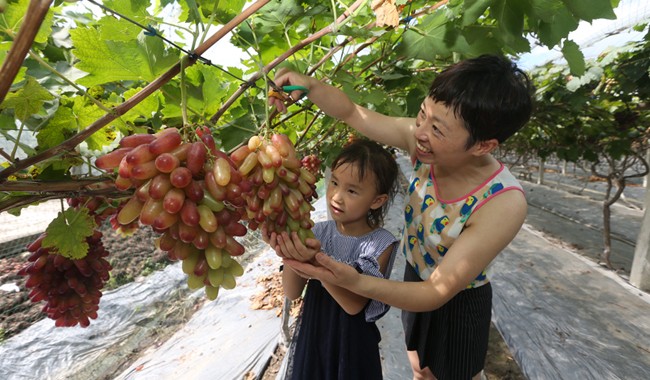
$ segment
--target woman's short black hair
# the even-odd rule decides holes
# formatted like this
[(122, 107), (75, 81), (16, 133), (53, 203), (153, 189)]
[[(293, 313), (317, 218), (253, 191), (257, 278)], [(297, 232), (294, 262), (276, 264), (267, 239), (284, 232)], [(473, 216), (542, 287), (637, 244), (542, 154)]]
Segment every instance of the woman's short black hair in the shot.
[(429, 95), (435, 102), (441, 102), (446, 106), (451, 108), (457, 117), (461, 118), (470, 135), (466, 145), (467, 149), (477, 142), (496, 139), (501, 143), (511, 136), (526, 124), (531, 115), (533, 106), (532, 99), (533, 87), (528, 76), (511, 61), (505, 57), (494, 55), (483, 55), (476, 58), (464, 60), (450, 66), (441, 72), (434, 80), (429, 91)]

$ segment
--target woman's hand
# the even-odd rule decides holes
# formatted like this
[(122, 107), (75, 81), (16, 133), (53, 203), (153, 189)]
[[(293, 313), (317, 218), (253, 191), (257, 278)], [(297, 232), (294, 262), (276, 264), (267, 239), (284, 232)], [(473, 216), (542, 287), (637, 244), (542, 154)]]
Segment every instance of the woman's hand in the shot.
[(332, 284), (351, 290), (355, 283), (360, 279), (360, 275), (355, 268), (347, 264), (336, 261), (324, 253), (320, 252), (315, 255), (315, 262), (302, 262), (297, 260), (286, 258), (283, 260), (285, 265), (290, 266), (296, 273), (305, 278), (314, 278), (324, 282)]
[[(291, 71), (285, 68), (281, 68), (276, 73), (274, 81), (277, 86), (281, 88), (287, 85), (295, 85), (305, 87), (309, 91), (311, 83), (310, 77)], [(282, 113), (286, 113), (287, 107), (285, 103), (277, 97), (271, 96), (269, 98), (269, 105), (274, 106)], [(294, 101), (299, 99), (305, 95), (301, 90), (291, 91), (289, 97)]]

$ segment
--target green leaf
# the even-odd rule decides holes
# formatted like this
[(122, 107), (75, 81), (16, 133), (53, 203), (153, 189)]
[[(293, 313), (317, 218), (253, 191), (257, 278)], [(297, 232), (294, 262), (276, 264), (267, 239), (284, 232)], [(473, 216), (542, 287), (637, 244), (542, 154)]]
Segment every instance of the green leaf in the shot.
[(147, 8), (151, 6), (151, 0), (104, 0), (103, 2), (105, 6), (122, 14), (128, 15), (131, 19), (141, 18), (145, 18), (150, 17)]
[(579, 46), (574, 42), (570, 40), (566, 40), (563, 45), (562, 52), (569, 65), (572, 74), (578, 76), (584, 75), (585, 70), (585, 65), (584, 56), (580, 50)]
[(463, 14), (462, 25), (465, 26), (472, 24), (482, 16), (492, 1), (493, 0), (465, 0), (463, 3)]
[(574, 17), (569, 10), (563, 7), (559, 10), (547, 21), (539, 22), (538, 35), (540, 42), (551, 48), (555, 46), (572, 31), (576, 30), (579, 24), (579, 20)]
[(88, 73), (86, 77), (82, 78), (77, 82), (89, 88), (94, 85), (117, 81), (125, 81), (129, 80), (151, 82), (177, 62), (178, 57), (165, 50), (164, 42), (158, 38), (150, 38), (141, 33), (138, 38), (127, 41), (113, 41), (104, 39), (101, 33), (96, 28), (85, 28), (79, 27), (70, 31), (75, 48), (73, 52), (79, 60), (75, 67)]
[[(127, 122), (132, 122), (141, 117), (146, 119), (150, 118), (158, 111), (160, 104), (160, 100), (161, 94), (158, 92), (154, 92), (124, 114), (121, 119)], [(143, 88), (139, 87), (130, 89), (124, 92), (123, 95), (126, 101), (139, 92)]]
[(592, 82), (600, 80), (604, 72), (602, 68), (597, 66), (592, 66), (584, 73), (580, 76), (576, 76), (570, 79), (567, 84), (566, 87), (569, 91), (574, 92), (579, 88), (584, 85)]
[[(10, 41), (2, 41), (0, 44), (0, 64), (4, 63), (7, 55), (13, 43)], [(22, 66), (19, 70), (16, 76), (13, 80), (12, 84), (18, 83), (24, 80), (27, 69), (26, 67)]]
[(591, 0), (587, 1), (581, 0), (563, 0), (564, 3), (577, 18), (591, 22), (592, 20), (601, 18), (608, 19), (617, 19), (612, 7), (611, 0)]
[(529, 17), (533, 19), (540, 19), (544, 22), (548, 23), (552, 23), (557, 13), (567, 9), (562, 2), (562, 0), (530, 0), (530, 6), (528, 10)]
[[(9, 35), (11, 40), (15, 39), (15, 35), (19, 30), (23, 22), (29, 6), (30, 0), (19, 0), (11, 3), (10, 6), (5, 7), (0, 18), (0, 35), (7, 34)], [(48, 38), (52, 33), (53, 10), (50, 8), (39, 28), (39, 29), (33, 41), (40, 44), (46, 43)]]
[(435, 61), (437, 56), (449, 56), (450, 52), (447, 44), (446, 27), (447, 19), (443, 12), (437, 12), (425, 17), (417, 28), (410, 28), (405, 31), (403, 35), (403, 40), (397, 47), (397, 55), (404, 55), (409, 58), (421, 59), (431, 62)]
[[(214, 12), (217, 20), (225, 24), (225, 23), (229, 21), (236, 16), (240, 14), (247, 0), (231, 0), (225, 1), (212, 0), (212, 2), (216, 1), (218, 5), (216, 10)], [(202, 1), (202, 9), (205, 16), (209, 16), (213, 10), (213, 6), (207, 6), (209, 2), (205, 1)]]
[(92, 235), (95, 227), (95, 223), (92, 217), (88, 214), (88, 210), (84, 208), (77, 209), (69, 208), (64, 211), (59, 213), (57, 217), (50, 223), (46, 230), (47, 236), (43, 239), (42, 246), (48, 248), (53, 248), (60, 254), (67, 258), (74, 259), (80, 259), (86, 256), (89, 248), (86, 238)]
[(198, 68), (203, 78), (203, 83), (200, 85), (203, 101), (201, 110), (204, 115), (211, 116), (222, 106), (224, 99), (228, 94), (228, 82), (224, 80), (223, 75), (213, 68), (202, 65)]
[(36, 136), (38, 142), (39, 150), (44, 150), (55, 146), (61, 143), (74, 134), (77, 130), (77, 125), (71, 108), (65, 107), (59, 107), (52, 118), (49, 121), (46, 126), (39, 131)]
[(43, 107), (43, 104), (47, 101), (53, 100), (55, 98), (32, 77), (29, 76), (23, 88), (13, 93), (9, 93), (2, 104), (1, 108), (14, 108), (14, 113), (19, 120), (26, 121), (31, 115), (39, 113)]
[(99, 28), (99, 32), (103, 39), (107, 40), (127, 42), (137, 38), (138, 34), (142, 32), (142, 28), (129, 22), (124, 22), (126, 21), (112, 17), (106, 17), (101, 20)]
[(245, 117), (238, 119), (231, 123), (229, 123), (222, 129), (220, 129), (220, 134), (222, 142), (222, 150), (228, 151), (234, 148), (243, 142), (248, 140), (252, 135), (258, 132), (255, 127), (250, 126), (250, 117), (246, 116)]

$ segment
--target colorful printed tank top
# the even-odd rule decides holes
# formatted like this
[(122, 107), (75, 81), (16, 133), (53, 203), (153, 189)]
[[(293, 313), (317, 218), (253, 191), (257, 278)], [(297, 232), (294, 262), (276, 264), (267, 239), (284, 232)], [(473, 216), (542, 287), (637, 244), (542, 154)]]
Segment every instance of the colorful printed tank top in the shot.
[[(518, 190), (523, 192), (521, 185), (505, 166), (501, 164), (499, 169), (482, 184), (468, 194), (460, 198), (448, 201), (440, 199), (432, 168), (428, 165), (416, 160), (414, 164), (414, 169), (408, 190), (409, 199), (405, 208), (405, 226), (399, 250), (405, 255), (407, 261), (416, 271), (423, 280), (429, 278), (444, 257), (449, 248), (458, 237), (462, 231), (466, 222), (472, 214), (488, 201), (501, 192), (512, 190)], [(488, 283), (487, 267), (482, 272), (467, 288), (475, 288)]]

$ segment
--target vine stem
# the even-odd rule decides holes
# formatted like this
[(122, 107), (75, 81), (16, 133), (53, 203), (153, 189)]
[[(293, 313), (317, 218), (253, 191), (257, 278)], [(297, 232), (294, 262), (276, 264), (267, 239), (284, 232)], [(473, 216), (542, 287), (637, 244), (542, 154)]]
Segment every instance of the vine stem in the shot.
[[(180, 72), (181, 63), (180, 60), (177, 64), (150, 83), (129, 99), (120, 105), (116, 107), (110, 112), (100, 118), (83, 130), (56, 146), (43, 151), (40, 153), (14, 163), (12, 166), (6, 168), (0, 172), (0, 181), (5, 180), (12, 174), (44, 160), (58, 155), (72, 149), (91, 135), (118, 117), (124, 114), (172, 79)], [(263, 6), (267, 4), (271, 0), (259, 0), (253, 4), (226, 24), (206, 41), (197, 48), (193, 53), (200, 55), (217, 42), (238, 25), (253, 14)], [(187, 62), (189, 66), (195, 63), (195, 59), (191, 59)], [(33, 41), (32, 36), (25, 51), (26, 52)], [(4, 95), (0, 86), (0, 95)], [(0, 85), (6, 81), (0, 80)], [(31, 2), (38, 2), (35, 0)]]
[(21, 124), (16, 137), (16, 141), (12, 150), (11, 155), (11, 161), (13, 162), (15, 158), (15, 157), (18, 147), (22, 133), (23, 133), (25, 124), (24, 121), (21, 121)]
[(23, 22), (0, 70), (0, 103), (3, 102), (26, 56), (32, 45), (40, 27), (50, 7), (52, 0), (31, 0)]
[(365, 0), (358, 0), (353, 4), (336, 20), (331, 24), (298, 43), (272, 61), (250, 77), (248, 82), (241, 85), (221, 107), (210, 120), (212, 123), (216, 123), (229, 107), (249, 88), (258, 80), (269, 73), (272, 69), (285, 60), (307, 45), (319, 39), (333, 31), (334, 25), (338, 26), (355, 12), (360, 6), (366, 2)]

